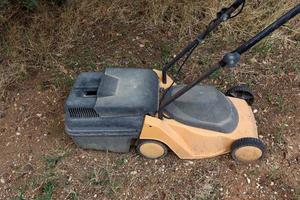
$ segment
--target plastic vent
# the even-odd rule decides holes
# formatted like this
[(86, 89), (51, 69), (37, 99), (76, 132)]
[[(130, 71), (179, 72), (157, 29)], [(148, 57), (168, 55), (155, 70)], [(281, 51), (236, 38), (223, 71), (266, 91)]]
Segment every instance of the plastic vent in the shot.
[(82, 108), (68, 108), (69, 113), (71, 118), (91, 118), (100, 117), (100, 115), (92, 108), (86, 108), (80, 107)]

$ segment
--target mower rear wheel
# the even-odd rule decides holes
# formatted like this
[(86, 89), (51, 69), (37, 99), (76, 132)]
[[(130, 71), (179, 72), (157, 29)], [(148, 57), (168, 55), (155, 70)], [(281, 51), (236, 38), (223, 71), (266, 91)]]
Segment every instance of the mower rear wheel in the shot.
[(231, 147), (231, 155), (233, 159), (239, 162), (250, 162), (258, 160), (262, 158), (264, 154), (265, 150), (264, 143), (263, 145), (262, 141), (256, 138), (252, 138), (248, 137), (247, 138), (243, 138), (239, 139), (234, 142), (233, 143)]
[(162, 158), (166, 156), (168, 152), (168, 149), (166, 145), (158, 141), (152, 140), (140, 140), (136, 148), (137, 152), (141, 155), (147, 158), (154, 159)]
[(225, 94), (227, 96), (238, 98), (245, 100), (248, 104), (248, 105), (252, 105), (254, 101), (254, 96), (250, 89), (249, 88), (246, 84), (242, 84), (242, 85), (235, 86), (229, 89)]

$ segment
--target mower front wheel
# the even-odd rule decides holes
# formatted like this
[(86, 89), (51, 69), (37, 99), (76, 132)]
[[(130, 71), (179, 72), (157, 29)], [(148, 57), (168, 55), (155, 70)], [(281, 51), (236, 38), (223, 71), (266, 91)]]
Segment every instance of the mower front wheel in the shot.
[(240, 84), (242, 85), (235, 86), (229, 89), (225, 94), (227, 96), (238, 98), (245, 100), (248, 104), (248, 105), (252, 105), (254, 101), (254, 96), (250, 89), (249, 88), (246, 84)]
[(141, 155), (147, 158), (152, 159), (157, 159), (162, 158), (166, 156), (168, 152), (168, 149), (166, 145), (158, 141), (152, 140), (140, 140), (136, 148), (137, 152)]
[(231, 155), (234, 160), (238, 162), (242, 162), (246, 163), (251, 162), (258, 160), (262, 158), (265, 152), (265, 148), (263, 142), (257, 138), (245, 137), (247, 138), (242, 138), (235, 141), (233, 143), (231, 147)]

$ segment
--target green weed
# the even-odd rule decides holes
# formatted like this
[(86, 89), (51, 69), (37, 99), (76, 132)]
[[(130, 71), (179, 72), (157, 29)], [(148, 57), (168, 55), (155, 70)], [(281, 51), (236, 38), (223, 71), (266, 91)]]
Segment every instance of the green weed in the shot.
[(61, 160), (68, 155), (69, 151), (68, 151), (64, 149), (60, 149), (56, 151), (54, 155), (48, 155), (44, 156), (43, 160), (44, 160), (47, 169), (51, 169), (55, 168), (55, 167), (60, 160)]
[(78, 200), (78, 196), (76, 192), (74, 191), (72, 191), (69, 195), (70, 199), (73, 200)]
[(35, 198), (34, 200), (51, 200), (52, 198), (52, 194), (55, 187), (55, 185), (51, 182), (47, 182), (44, 186), (42, 191), (42, 195)]
[(127, 156), (123, 156), (125, 157), (121, 157), (116, 160), (115, 163), (117, 167), (120, 167), (124, 165), (128, 162)]
[(64, 74), (57, 74), (53, 79), (51, 82), (52, 82), (56, 89), (57, 88), (68, 87), (68, 88), (72, 86), (74, 82), (74, 80), (71, 76)]
[(18, 195), (12, 198), (11, 200), (26, 200), (23, 195), (24, 195), (24, 192), (22, 191), (20, 191)]
[(284, 138), (283, 134), (284, 136), (284, 131), (286, 130), (286, 126), (283, 124), (282, 124), (275, 133), (274, 136), (274, 142), (277, 144), (284, 144), (285, 142)]
[(89, 181), (91, 185), (100, 186), (104, 187), (104, 193), (111, 198), (114, 197), (117, 192), (117, 190), (121, 188), (122, 186), (122, 182), (118, 180), (112, 178), (112, 174), (105, 168), (101, 168), (98, 170), (94, 169), (91, 174), (90, 177)]
[(67, 64), (71, 69), (75, 70), (78, 68), (83, 67), (90, 70), (95, 70), (96, 68), (96, 64), (95, 59), (96, 61), (96, 56), (95, 52), (90, 48), (88, 47), (84, 49), (76, 54), (69, 60)]

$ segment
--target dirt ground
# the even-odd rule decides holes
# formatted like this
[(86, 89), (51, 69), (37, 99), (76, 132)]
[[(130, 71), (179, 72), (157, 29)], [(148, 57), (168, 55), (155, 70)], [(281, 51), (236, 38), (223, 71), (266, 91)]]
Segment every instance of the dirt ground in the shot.
[[(107, 9), (105, 5), (91, 4), (86, 5), (78, 3), (59, 8), (42, 4), (37, 13), (22, 13), (27, 16), (22, 20), (22, 15), (17, 14), (11, 19), (19, 22), (1, 26), (1, 54), (0, 60), (1, 70), (8, 74), (3, 77), (11, 77), (10, 73), (16, 69), (20, 69), (14, 81), (6, 82), (0, 104), (0, 199), (34, 199), (39, 200), (62, 199), (289, 199), (300, 199), (300, 59), (300, 36), (298, 31), (293, 32), (291, 27), (299, 27), (299, 17), (269, 39), (264, 41), (242, 57), (239, 67), (232, 69), (226, 69), (213, 75), (205, 84), (215, 84), (220, 90), (225, 91), (230, 87), (242, 83), (247, 83), (253, 91), (256, 98), (252, 108), (255, 112), (260, 137), (266, 146), (266, 156), (261, 160), (251, 164), (238, 164), (228, 155), (202, 160), (181, 160), (171, 152), (165, 159), (151, 160), (140, 157), (133, 148), (128, 154), (121, 154), (79, 149), (64, 131), (64, 103), (74, 79), (81, 71), (99, 71), (108, 66), (160, 68), (167, 59), (175, 54), (194, 35), (194, 31), (186, 36), (160, 24), (147, 26), (139, 21), (119, 20), (112, 21), (93, 18), (97, 9), (103, 14)], [(237, 35), (231, 36), (230, 32), (222, 36), (223, 32), (217, 31), (197, 50), (191, 60), (185, 67), (181, 76), (182, 82), (189, 82), (199, 75), (213, 62), (251, 36), (243, 26), (239, 26)], [(81, 14), (80, 20), (76, 21), (75, 14), (70, 17), (69, 8), (75, 13), (84, 7), (93, 11)], [(234, 28), (226, 24), (227, 31), (234, 32)], [(10, 8), (4, 13), (12, 13)], [(46, 8), (54, 11), (44, 12)], [(67, 21), (61, 23), (62, 18)]]

